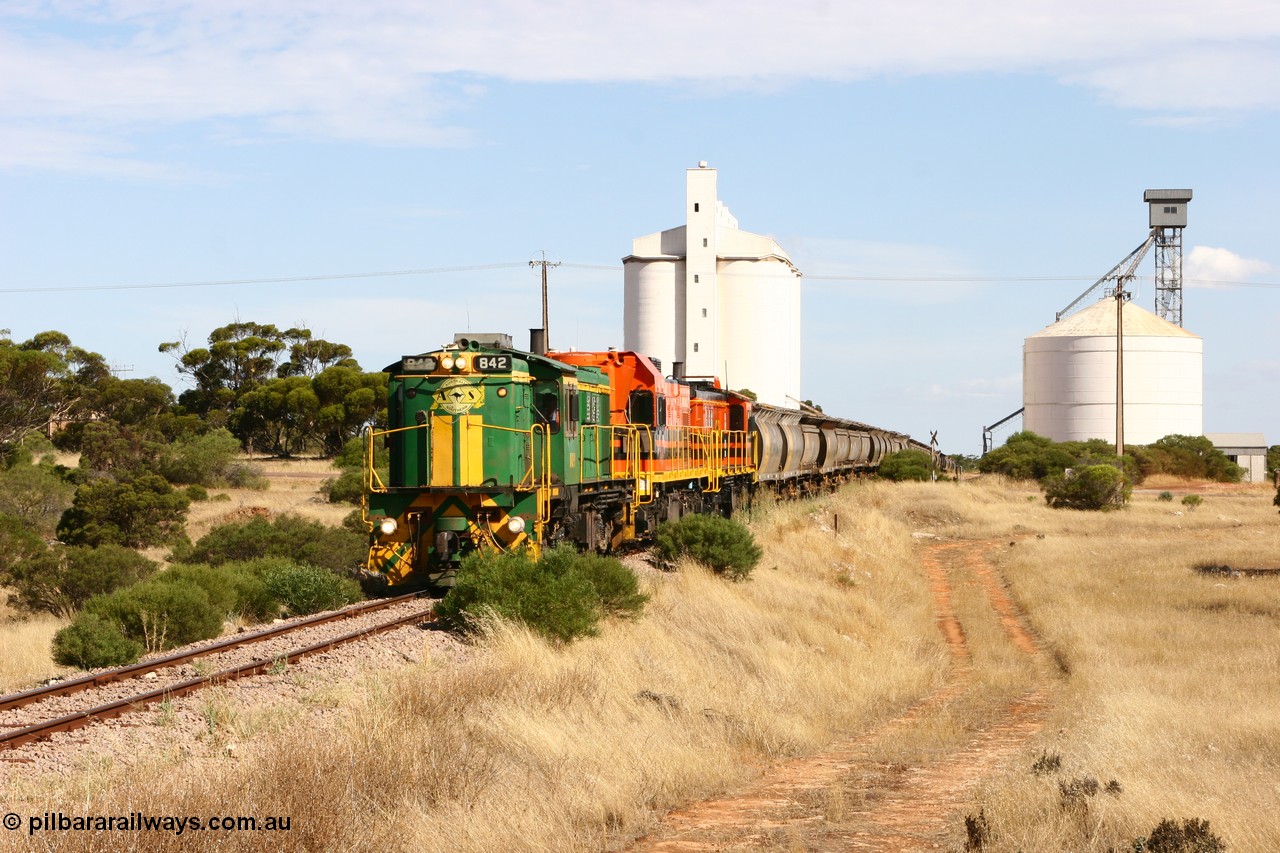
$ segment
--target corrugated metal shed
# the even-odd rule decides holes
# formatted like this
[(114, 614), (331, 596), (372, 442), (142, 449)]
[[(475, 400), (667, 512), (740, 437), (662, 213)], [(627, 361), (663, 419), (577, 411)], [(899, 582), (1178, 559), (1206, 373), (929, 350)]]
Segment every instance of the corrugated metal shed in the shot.
[(1221, 452), (1245, 470), (1244, 482), (1263, 482), (1266, 477), (1266, 459), (1267, 447), (1263, 433), (1205, 433), (1205, 437)]

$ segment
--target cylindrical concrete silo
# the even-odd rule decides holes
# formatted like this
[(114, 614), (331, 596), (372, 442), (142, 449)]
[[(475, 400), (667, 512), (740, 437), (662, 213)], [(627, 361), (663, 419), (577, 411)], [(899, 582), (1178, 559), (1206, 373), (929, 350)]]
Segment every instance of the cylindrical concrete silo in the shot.
[[(1024, 345), (1024, 429), (1061, 441), (1100, 439), (1115, 442), (1116, 408), (1116, 308), (1114, 300), (1105, 299), (1026, 338)], [(1148, 444), (1168, 434), (1201, 435), (1203, 431), (1203, 340), (1198, 336), (1129, 302), (1123, 308), (1125, 444)]]
[(670, 373), (673, 362), (683, 357), (683, 353), (677, 351), (678, 342), (683, 342), (685, 336), (684, 301), (685, 262), (681, 260), (655, 259), (635, 260), (628, 259), (624, 266), (624, 348), (659, 360), (664, 373)]
[(723, 364), (728, 364), (727, 381), (732, 389), (751, 388), (760, 402), (795, 408), (800, 390), (801, 341), (800, 336), (800, 279), (791, 265), (779, 259), (724, 259), (719, 263), (720, 355)]

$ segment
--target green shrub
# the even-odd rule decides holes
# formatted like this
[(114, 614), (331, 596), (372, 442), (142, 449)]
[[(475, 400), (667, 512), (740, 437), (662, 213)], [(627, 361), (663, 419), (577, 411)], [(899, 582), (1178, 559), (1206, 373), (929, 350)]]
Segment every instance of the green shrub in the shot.
[(192, 503), (208, 501), (210, 497), (206, 487), (196, 484), (192, 484), (185, 487), (182, 492), (188, 499)]
[(1028, 431), (1021, 431), (1010, 436), (1002, 447), (994, 449), (979, 460), (978, 467), (981, 472), (1002, 474), (1011, 478), (1040, 480), (1052, 474), (1060, 474), (1078, 462), (1071, 453), (1048, 438)]
[(245, 619), (257, 622), (265, 621), (279, 615), (282, 605), (280, 600), (271, 593), (266, 580), (269, 573), (277, 567), (292, 562), (285, 558), (261, 558), (253, 561), (226, 563), (217, 569), (231, 573), (236, 594), (236, 612)]
[(909, 448), (888, 454), (883, 459), (877, 471), (879, 477), (893, 481), (930, 481), (933, 476), (933, 461), (930, 453), (916, 448)]
[(0, 514), (17, 517), (34, 533), (46, 537), (51, 537), (62, 514), (71, 504), (75, 487), (67, 478), (68, 470), (51, 464), (33, 464), (21, 460), (7, 469), (0, 466)]
[(104, 478), (82, 484), (76, 490), (72, 505), (63, 515), (58, 527), (58, 538), (67, 543), (94, 546), (111, 543), (132, 547), (143, 547), (166, 544), (181, 535), (190, 500), (157, 474), (145, 472), (127, 483)]
[(579, 553), (570, 545), (561, 545), (544, 553), (540, 566), (541, 570), (561, 574), (576, 572), (583, 576), (593, 587), (603, 613), (607, 615), (626, 616), (638, 615), (649, 597), (639, 591), (639, 583), (634, 573), (615, 558), (593, 553)]
[(290, 564), (287, 560), (275, 558), (247, 562), (227, 563), (215, 567), (205, 564), (185, 564), (175, 565), (155, 578), (158, 582), (173, 583), (192, 583), (204, 590), (210, 601), (227, 618), (242, 617), (249, 621), (260, 622), (278, 615), (281, 602), (267, 589), (266, 574), (280, 566)]
[(1214, 447), (1209, 439), (1203, 436), (1193, 436), (1170, 434), (1134, 452), (1142, 467), (1143, 476), (1160, 473), (1195, 479), (1206, 478), (1221, 482), (1240, 482), (1244, 470), (1235, 463), (1230, 461), (1222, 451)]
[(1052, 475), (1043, 481), (1047, 503), (1053, 508), (1069, 508), (1085, 510), (1106, 510), (1122, 505), (1128, 501), (1131, 494), (1131, 488), (1123, 472), (1114, 466), (1104, 464), (1075, 469), (1062, 475)]
[(354, 579), (341, 577), (328, 570), (310, 565), (281, 561), (264, 572), (265, 592), (285, 606), (292, 615), (304, 615), (337, 608), (363, 599), (359, 584)]
[(201, 435), (187, 436), (179, 438), (168, 445), (162, 453), (157, 465), (159, 473), (172, 483), (198, 485), (207, 487), (223, 485), (228, 479), (228, 471), (238, 464), (237, 460), (240, 452), (240, 443), (227, 429), (216, 429)]
[[(360, 503), (363, 494), (366, 441), (361, 435), (347, 440), (338, 454), (334, 457), (333, 464), (341, 472), (338, 477), (328, 480), (324, 486), (330, 502), (337, 503), (341, 502)], [(389, 476), (389, 450), (384, 442), (375, 443), (374, 460), (375, 467), (382, 481), (386, 482)]]
[(175, 582), (157, 578), (88, 600), (84, 612), (95, 614), (117, 625), (125, 637), (141, 642), (148, 652), (158, 651), (217, 636), (222, 632), (223, 611), (212, 603), (204, 589), (191, 581)]
[[(340, 469), (361, 469), (364, 464), (366, 449), (366, 440), (364, 436), (357, 436), (345, 441), (340, 451), (333, 457), (333, 465)], [(389, 450), (384, 443), (378, 442), (375, 445), (375, 455), (380, 463), (386, 464), (389, 457)]]
[(17, 516), (0, 513), (0, 584), (9, 582), (9, 573), (14, 566), (45, 551), (46, 547), (45, 541), (25, 522)]
[(69, 617), (92, 598), (139, 582), (154, 574), (158, 565), (134, 551), (117, 545), (106, 544), (96, 548), (73, 546), (43, 550), (17, 563), (9, 573), (9, 582), (15, 591), (13, 602), (22, 609), (33, 612), (41, 611)]
[(117, 625), (99, 615), (83, 612), (69, 625), (55, 633), (52, 644), (52, 657), (58, 664), (86, 669), (121, 666), (136, 662), (143, 650), (142, 644), (123, 635)]
[(1164, 502), (1172, 502), (1174, 495), (1169, 491), (1162, 491), (1158, 496), (1158, 500)]
[(1203, 499), (1200, 495), (1194, 494), (1188, 494), (1182, 498), (1181, 503), (1190, 510), (1194, 510), (1203, 503)]
[(600, 597), (586, 576), (574, 569), (575, 561), (562, 557), (558, 548), (547, 553), (555, 555), (549, 562), (534, 562), (524, 550), (499, 554), (475, 552), (465, 558), (459, 568), (454, 586), (436, 608), (436, 615), (460, 630), (474, 630), (485, 616), (491, 614), (522, 623), (551, 640), (567, 642), (581, 636), (595, 634), (602, 609)]
[(161, 436), (141, 425), (126, 426), (111, 420), (99, 420), (82, 425), (78, 443), (80, 452), (79, 469), (102, 473), (109, 472), (118, 478), (122, 479), (156, 469), (160, 455), (164, 452), (165, 446)]
[(655, 534), (656, 553), (660, 562), (670, 567), (680, 556), (687, 556), (719, 573), (728, 575), (733, 580), (744, 580), (755, 567), (763, 553), (748, 529), (734, 520), (715, 515), (691, 515), (677, 521), (662, 522)]
[(216, 527), (198, 541), (191, 550), (176, 553), (174, 558), (186, 563), (206, 563), (212, 565), (270, 557), (280, 557), (338, 572), (349, 570), (363, 564), (367, 556), (367, 534), (342, 527), (330, 527), (292, 515), (283, 515), (270, 520), (259, 517), (246, 522), (233, 522)]
[(322, 488), (327, 494), (330, 503), (347, 503), (360, 504), (364, 491), (364, 480), (361, 470), (346, 470), (337, 477), (326, 480)]

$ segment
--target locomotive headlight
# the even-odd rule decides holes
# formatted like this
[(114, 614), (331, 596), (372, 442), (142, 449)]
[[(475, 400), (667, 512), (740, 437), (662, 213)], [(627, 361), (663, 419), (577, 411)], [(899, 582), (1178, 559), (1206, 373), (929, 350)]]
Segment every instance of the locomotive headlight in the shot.
[(523, 532), (525, 528), (525, 522), (523, 518), (517, 516), (510, 519), (507, 525), (509, 531), (514, 534), (519, 534)]
[(467, 359), (463, 356), (459, 356), (454, 363), (458, 370), (464, 370), (467, 366)]
[(451, 356), (445, 355), (441, 361), (441, 365), (444, 369), (448, 370), (453, 368), (454, 364), (454, 360)]
[(388, 536), (394, 533), (398, 529), (398, 524), (394, 518), (384, 518), (379, 525), (379, 530), (383, 535)]

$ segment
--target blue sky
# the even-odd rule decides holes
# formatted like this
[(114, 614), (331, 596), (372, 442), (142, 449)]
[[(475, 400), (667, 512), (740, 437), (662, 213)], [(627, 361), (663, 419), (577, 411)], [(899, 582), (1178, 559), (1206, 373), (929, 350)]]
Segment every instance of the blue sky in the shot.
[[(1205, 338), (1205, 430), (1262, 432), (1280, 442), (1280, 252), (1275, 235), (1280, 215), (1280, 8), (1266, 2), (1102, 2), (700, 3), (510, 2), (249, 2), (245, 0), (0, 0), (0, 324), (19, 340), (53, 327), (132, 373), (181, 384), (159, 343), (184, 337), (194, 345), (232, 319), (309, 327), (320, 337), (349, 344), (369, 370), (451, 339), (455, 330), (510, 331), (521, 343), (539, 319), (539, 279), (526, 263), (541, 250), (564, 263), (551, 276), (551, 344), (591, 348), (622, 344), (622, 263), (633, 238), (682, 223), (685, 169), (704, 159), (719, 170), (720, 195), (746, 230), (775, 236), (804, 272), (804, 394), (831, 412), (924, 437), (937, 428), (944, 450), (977, 453), (982, 428), (1021, 406), (1021, 343), (1146, 237), (1145, 188), (1192, 187), (1186, 242), (1185, 326)], [(267, 282), (260, 280), (427, 269), (414, 275)], [(1153, 308), (1150, 257), (1136, 286), (1138, 305)], [(254, 280), (251, 284), (164, 287), (131, 286)]]

